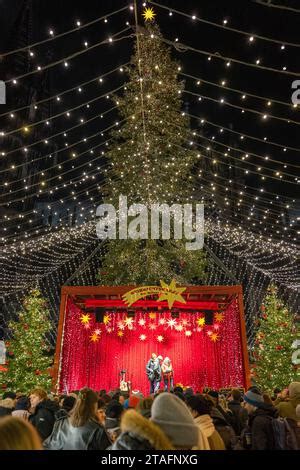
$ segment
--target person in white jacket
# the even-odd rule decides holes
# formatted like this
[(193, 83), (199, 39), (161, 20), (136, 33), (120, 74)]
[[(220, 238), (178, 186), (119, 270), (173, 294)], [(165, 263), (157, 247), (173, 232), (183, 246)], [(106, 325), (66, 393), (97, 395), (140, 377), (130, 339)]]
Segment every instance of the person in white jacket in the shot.
[(169, 391), (173, 391), (174, 385), (174, 372), (171, 360), (167, 357), (165, 357), (162, 363), (161, 367), (162, 375), (164, 383), (164, 390), (165, 392)]

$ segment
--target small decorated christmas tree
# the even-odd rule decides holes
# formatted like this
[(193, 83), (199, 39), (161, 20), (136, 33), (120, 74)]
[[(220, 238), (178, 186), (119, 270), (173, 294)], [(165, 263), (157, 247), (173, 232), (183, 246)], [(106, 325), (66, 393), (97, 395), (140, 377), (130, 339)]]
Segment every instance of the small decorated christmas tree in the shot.
[(293, 316), (288, 310), (277, 296), (277, 288), (274, 286), (270, 286), (262, 306), (261, 305), (262, 315), (258, 322), (259, 326), (256, 338), (254, 352), (255, 366), (253, 370), (255, 381), (262, 390), (272, 392), (275, 387), (284, 388), (288, 386), (290, 382), (296, 379), (296, 370), (292, 362), (293, 349), (292, 344), (296, 337), (295, 327), (293, 321)]
[(13, 339), (8, 344), (8, 369), (6, 373), (2, 375), (2, 387), (14, 391), (28, 392), (33, 388), (37, 386), (42, 387), (49, 391), (51, 384), (51, 378), (48, 370), (53, 360), (46, 355), (46, 340), (45, 335), (51, 328), (51, 324), (49, 320), (49, 313), (47, 309), (46, 302), (41, 296), (40, 292), (36, 289), (31, 291), (29, 295), (23, 301), (24, 310), (19, 315), (18, 321), (13, 321), (9, 325), (13, 335)]

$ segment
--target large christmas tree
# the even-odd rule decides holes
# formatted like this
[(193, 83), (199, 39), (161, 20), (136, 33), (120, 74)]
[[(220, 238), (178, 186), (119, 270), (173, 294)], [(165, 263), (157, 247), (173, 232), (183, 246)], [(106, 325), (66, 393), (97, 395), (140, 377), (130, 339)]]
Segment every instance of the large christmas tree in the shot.
[(273, 391), (275, 387), (284, 388), (288, 386), (291, 381), (296, 379), (296, 369), (292, 362), (293, 347), (292, 346), (293, 342), (296, 338), (296, 332), (292, 315), (287, 308), (278, 297), (276, 286), (270, 286), (264, 301), (261, 307), (262, 312), (256, 337), (254, 352), (255, 366), (253, 370), (256, 383), (265, 391)]
[[(181, 204), (195, 202), (192, 176), (200, 154), (189, 147), (190, 135), (189, 121), (182, 111), (181, 94), (184, 84), (178, 80), (179, 64), (171, 58), (170, 50), (162, 41), (162, 36), (156, 24), (149, 23), (138, 29), (135, 51), (127, 71), (129, 78), (122, 97), (115, 97), (121, 119), (120, 127), (113, 132), (113, 142), (107, 154), (110, 165), (109, 188), (105, 201), (119, 208), (119, 195), (128, 196), (128, 206), (134, 203), (143, 203), (149, 211), (151, 204)], [(99, 276), (101, 284), (141, 284), (158, 283), (161, 278), (167, 282), (173, 279), (182, 284), (199, 283), (204, 280), (205, 258), (202, 250), (188, 251), (185, 247), (186, 240), (174, 240), (172, 229), (170, 240), (161, 239), (150, 240), (150, 226), (148, 227), (149, 239), (119, 240), (110, 241), (107, 253)]]
[(8, 371), (2, 375), (5, 387), (10, 390), (15, 391), (28, 392), (33, 388), (37, 386), (42, 387), (49, 391), (51, 384), (51, 378), (48, 370), (53, 360), (47, 356), (46, 340), (45, 335), (51, 328), (51, 324), (49, 320), (49, 314), (45, 301), (38, 290), (32, 290), (23, 302), (24, 310), (19, 313), (18, 320), (10, 323), (9, 326), (12, 332), (13, 336), (7, 347), (9, 352), (8, 367)]

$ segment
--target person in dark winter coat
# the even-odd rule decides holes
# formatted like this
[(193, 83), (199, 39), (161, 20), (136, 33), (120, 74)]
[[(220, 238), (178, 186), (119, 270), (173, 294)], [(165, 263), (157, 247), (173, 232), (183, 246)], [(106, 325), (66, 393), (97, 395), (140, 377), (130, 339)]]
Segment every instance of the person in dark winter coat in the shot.
[(55, 417), (56, 421), (58, 419), (65, 418), (71, 415), (70, 414), (70, 413), (74, 406), (76, 401), (76, 398), (72, 396), (65, 396), (61, 401), (61, 406), (59, 410), (55, 412)]
[(30, 406), (30, 401), (28, 397), (26, 396), (22, 396), (18, 398), (14, 411), (12, 412), (12, 416), (22, 418), (28, 421), (29, 419), (30, 414), (28, 410), (29, 410)]
[(2, 400), (0, 400), (0, 417), (8, 416), (11, 415), (14, 408), (14, 401), (10, 398), (6, 398)]
[(244, 428), (246, 427), (248, 419), (248, 414), (245, 408), (241, 407), (241, 392), (237, 389), (232, 389), (232, 390), (228, 399), (228, 407), (232, 413), (234, 419), (232, 425), (237, 436), (239, 436)]
[(231, 411), (232, 410), (225, 410), (221, 404), (219, 398), (219, 393), (216, 391), (212, 390), (208, 392), (208, 396), (209, 396), (214, 405), (214, 406), (223, 417), (229, 426), (233, 427), (234, 423), (235, 423), (235, 419)]
[(225, 418), (218, 408), (212, 406), (210, 413), (210, 415), (213, 421), (214, 425), (216, 429), (220, 435), (224, 443), (227, 450), (233, 449), (237, 441), (237, 437), (233, 428)]
[(121, 432), (120, 424), (121, 422), (121, 417), (124, 412), (124, 408), (123, 407), (118, 401), (114, 400), (112, 400), (108, 406), (106, 410), (105, 427), (109, 435), (110, 439), (114, 442)]
[(275, 446), (272, 422), (273, 419), (278, 417), (278, 412), (275, 407), (264, 403), (262, 395), (260, 395), (251, 391), (249, 391), (244, 395), (245, 407), (249, 415), (248, 425), (248, 429), (244, 432), (250, 436), (248, 443), (244, 445), (245, 448), (249, 448), (252, 450), (274, 450)]
[(77, 401), (71, 413), (70, 417), (57, 420), (50, 436), (43, 443), (44, 448), (50, 450), (104, 450), (108, 448), (111, 443), (104, 428), (99, 422), (97, 418), (98, 400), (98, 395), (92, 390), (88, 388), (83, 388), (79, 393)]
[(15, 392), (7, 391), (9, 392), (5, 392), (2, 397), (4, 399), (9, 398), (13, 400), (15, 406), (17, 398), (17, 394)]
[(55, 414), (59, 408), (56, 402), (52, 401), (48, 399), (46, 391), (40, 388), (36, 388), (31, 392), (30, 396), (31, 410), (31, 414), (29, 420), (33, 426), (37, 429), (42, 441), (46, 439), (52, 432), (55, 421)]

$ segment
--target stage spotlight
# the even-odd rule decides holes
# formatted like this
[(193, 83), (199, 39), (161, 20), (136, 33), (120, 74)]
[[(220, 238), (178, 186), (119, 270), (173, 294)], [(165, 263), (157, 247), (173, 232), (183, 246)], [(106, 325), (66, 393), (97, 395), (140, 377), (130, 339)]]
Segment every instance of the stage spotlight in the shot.
[(105, 309), (101, 307), (96, 307), (95, 310), (95, 314), (96, 322), (99, 323), (103, 323), (104, 316), (105, 312)]
[(212, 325), (214, 320), (214, 311), (212, 310), (205, 310), (203, 311), (205, 315), (205, 324), (208, 325)]

